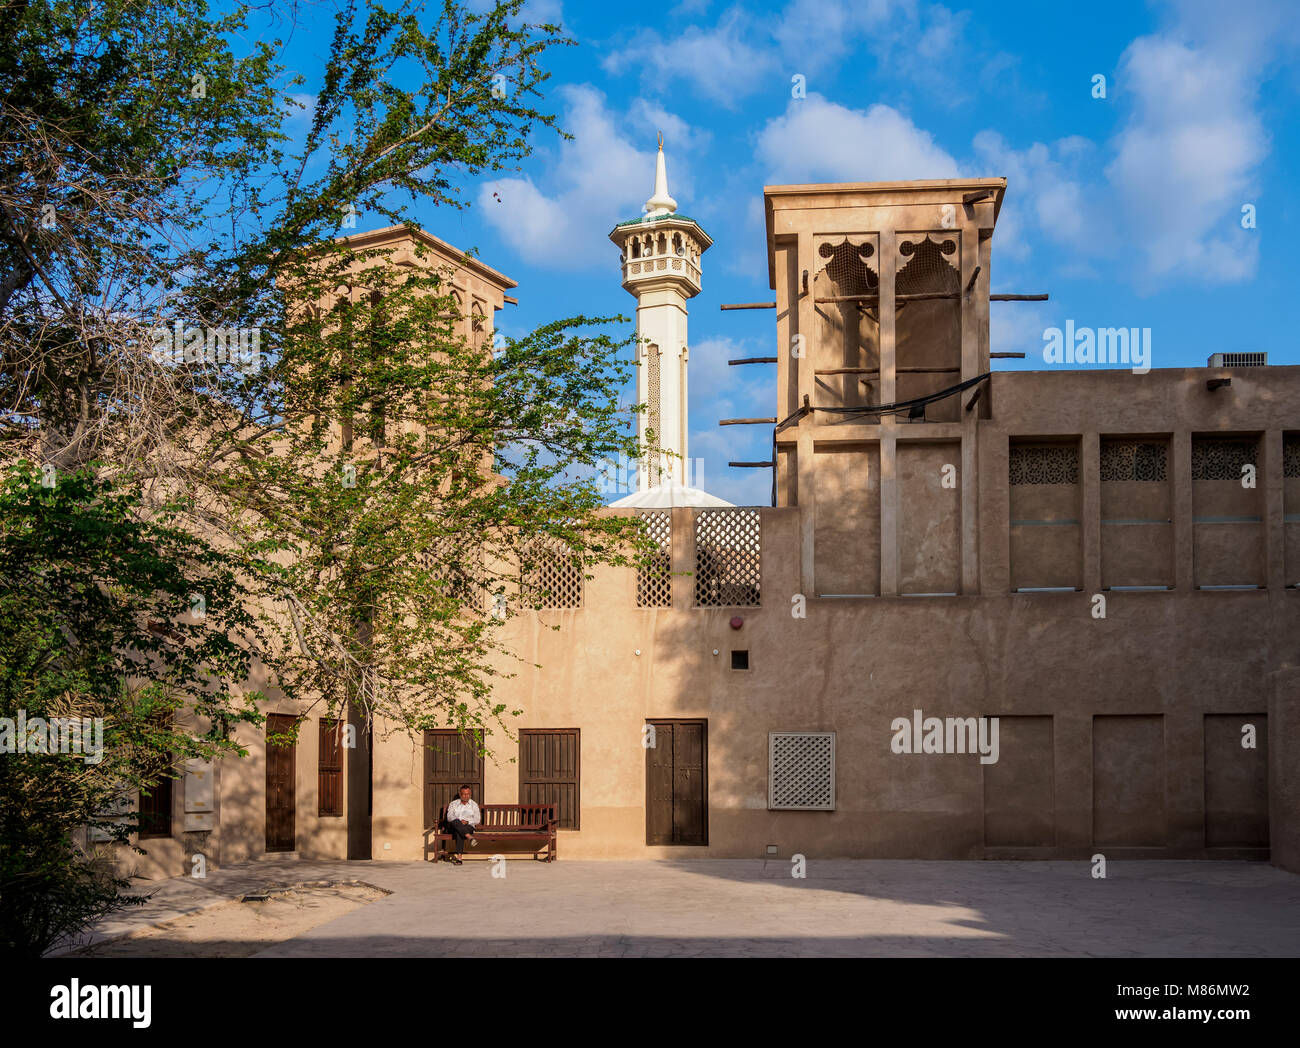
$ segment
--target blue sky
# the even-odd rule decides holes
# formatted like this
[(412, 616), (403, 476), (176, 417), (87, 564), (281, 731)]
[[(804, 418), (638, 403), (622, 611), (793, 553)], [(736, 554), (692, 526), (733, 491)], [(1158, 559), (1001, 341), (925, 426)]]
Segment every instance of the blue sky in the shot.
[[(466, 187), (467, 211), (416, 206), (412, 214), (425, 228), (518, 280), (519, 305), (497, 315), (498, 328), (515, 335), (562, 315), (632, 314), (634, 301), (619, 285), (618, 251), (606, 236), (616, 221), (638, 216), (652, 189), (656, 130), (663, 130), (671, 193), (715, 240), (704, 258), (704, 290), (691, 304), (691, 457), (703, 459), (704, 487), (738, 504), (768, 504), (770, 471), (728, 469), (728, 459), (761, 459), (771, 453), (769, 428), (717, 426), (717, 418), (774, 413), (774, 365), (728, 368), (728, 357), (776, 353), (773, 312), (719, 312), (719, 303), (769, 299), (762, 214), (764, 184), (1005, 175), (1010, 183), (993, 244), (993, 290), (1052, 293), (1049, 303), (993, 304), (992, 349), (1029, 354), (997, 366), (1043, 368), (1043, 330), (1071, 319), (1079, 326), (1152, 328), (1153, 368), (1203, 365), (1212, 351), (1268, 350), (1271, 363), (1300, 364), (1296, 295), (1284, 289), (1295, 273), (1300, 217), (1294, 186), (1300, 127), (1296, 106), (1300, 22), (1294, 2), (1089, 3), (1072, 5), (1017, 2), (934, 4), (909, 0), (825, 0), (739, 5), (696, 0), (640, 6), (580, 0), (531, 0), (530, 20), (560, 21), (580, 46), (552, 51), (549, 105), (574, 141), (544, 133), (522, 171)], [(322, 16), (294, 34), (283, 60), (306, 73), (329, 43), (330, 19)], [(1241, 226), (1245, 204), (1255, 206), (1255, 229)], [(791, 97), (795, 75), (805, 77), (806, 98)], [(1105, 76), (1105, 99), (1093, 97), (1096, 75)]]

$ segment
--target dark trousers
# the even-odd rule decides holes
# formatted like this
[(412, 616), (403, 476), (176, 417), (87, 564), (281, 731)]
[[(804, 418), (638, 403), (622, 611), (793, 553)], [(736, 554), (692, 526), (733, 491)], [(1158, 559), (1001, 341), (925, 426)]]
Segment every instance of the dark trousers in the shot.
[(459, 855), (463, 854), (466, 837), (473, 833), (474, 827), (463, 820), (453, 820), (448, 822), (448, 831), (453, 834), (456, 844), (456, 854)]

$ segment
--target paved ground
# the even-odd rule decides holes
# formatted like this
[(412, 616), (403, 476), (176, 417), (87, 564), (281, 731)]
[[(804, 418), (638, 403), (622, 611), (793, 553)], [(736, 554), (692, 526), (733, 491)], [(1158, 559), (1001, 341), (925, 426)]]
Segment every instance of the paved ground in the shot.
[(448, 864), (267, 860), (210, 872), (205, 882), (182, 878), (162, 883), (147, 906), (96, 930), (96, 941), (229, 899), (257, 887), (325, 880), (366, 882), (392, 894), (257, 953), (261, 956), (1078, 956), (1300, 956), (1300, 878), (1263, 863), (1112, 861), (1105, 880), (1093, 880), (1088, 862), (809, 861), (805, 879), (792, 879), (788, 861), (737, 860), (508, 862), (505, 878), (493, 878), (489, 862), (473, 858), (460, 868)]

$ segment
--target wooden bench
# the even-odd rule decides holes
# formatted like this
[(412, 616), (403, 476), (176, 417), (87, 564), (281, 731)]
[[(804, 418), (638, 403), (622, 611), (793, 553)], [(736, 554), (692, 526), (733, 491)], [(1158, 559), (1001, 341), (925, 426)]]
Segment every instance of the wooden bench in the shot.
[[(496, 841), (534, 841), (539, 842), (533, 853), (535, 859), (544, 847), (546, 854), (543, 861), (553, 862), (557, 853), (557, 829), (556, 806), (552, 804), (484, 804), (480, 806), (481, 820), (473, 835), (483, 844)], [(427, 862), (432, 851), (434, 863), (444, 856), (443, 842), (455, 841), (454, 835), (444, 829), (446, 825), (446, 805), (439, 812), (436, 824), (424, 831), (424, 854)], [(481, 847), (475, 851), (482, 852)]]

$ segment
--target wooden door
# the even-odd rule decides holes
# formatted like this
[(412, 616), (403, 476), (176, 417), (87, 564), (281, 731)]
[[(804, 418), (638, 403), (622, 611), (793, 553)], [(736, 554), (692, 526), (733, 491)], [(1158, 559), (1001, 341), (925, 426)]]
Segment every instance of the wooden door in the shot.
[[(295, 750), (293, 746), (276, 746), (268, 743), (266, 749), (266, 852), (293, 852), (296, 848), (296, 827)], [(267, 723), (267, 735), (284, 734), (292, 729), (296, 718), (290, 715), (270, 714)]]
[(425, 802), (424, 811), (426, 828), (433, 826), (441, 809), (458, 796), (457, 791), (461, 785), (470, 785), (473, 798), (481, 807), (486, 802), (483, 793), (483, 759), (477, 752), (477, 741), (452, 730), (432, 730), (425, 732)]
[(558, 828), (580, 829), (580, 732), (576, 729), (519, 729), (520, 760), (519, 804), (556, 804)]
[(704, 845), (708, 843), (707, 820), (707, 720), (650, 720), (655, 729), (655, 747), (647, 747), (647, 785), (646, 789), (647, 845)]

